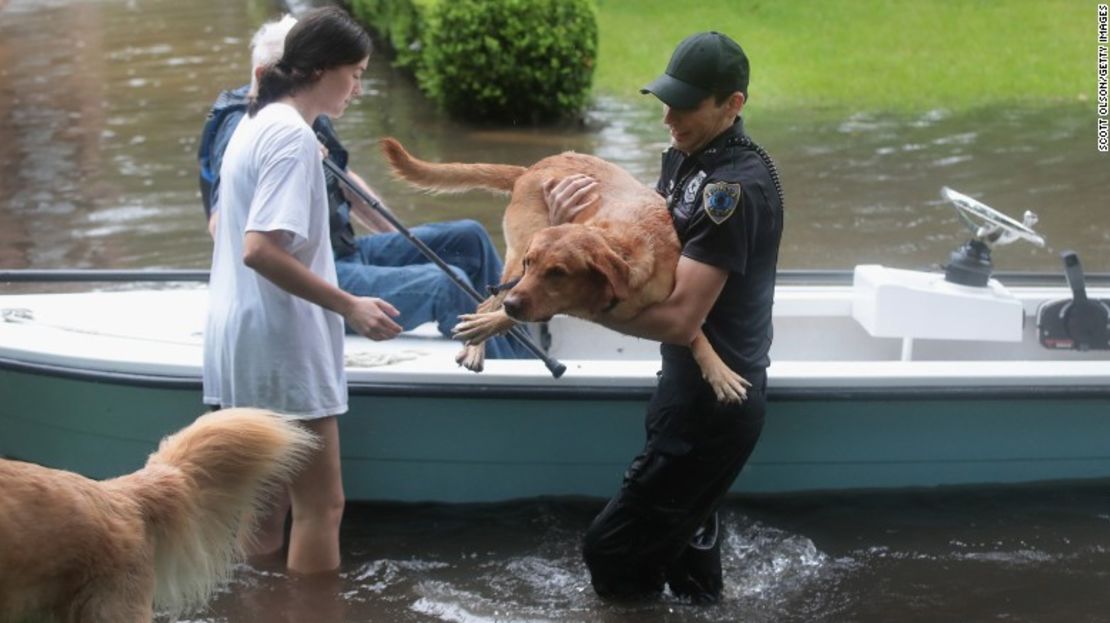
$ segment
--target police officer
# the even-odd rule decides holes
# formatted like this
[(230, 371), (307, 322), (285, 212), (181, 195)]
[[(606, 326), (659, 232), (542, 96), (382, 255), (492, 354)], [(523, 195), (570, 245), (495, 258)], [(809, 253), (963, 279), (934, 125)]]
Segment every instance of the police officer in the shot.
[[(596, 593), (605, 598), (634, 599), (658, 596), (666, 583), (674, 594), (700, 604), (719, 600), (723, 586), (720, 558), (722, 533), (716, 510), (755, 446), (764, 420), (766, 377), (772, 333), (771, 315), (779, 247), (783, 224), (783, 197), (772, 159), (746, 135), (740, 114), (747, 100), (750, 63), (739, 45), (723, 33), (707, 32), (689, 36), (677, 46), (664, 74), (641, 90), (662, 100), (673, 145), (664, 153), (657, 191), (665, 197), (683, 248), (671, 296), (628, 322), (610, 324), (613, 329), (662, 342), (662, 370), (646, 416), (646, 444), (626, 472), (619, 492), (593, 521), (584, 538), (584, 555)], [(746, 400), (737, 405), (718, 402), (688, 348), (698, 328), (702, 328), (716, 351), (731, 368), (753, 383)], [(547, 183), (547, 198), (554, 222), (564, 222), (595, 199), (595, 182), (583, 175)]]

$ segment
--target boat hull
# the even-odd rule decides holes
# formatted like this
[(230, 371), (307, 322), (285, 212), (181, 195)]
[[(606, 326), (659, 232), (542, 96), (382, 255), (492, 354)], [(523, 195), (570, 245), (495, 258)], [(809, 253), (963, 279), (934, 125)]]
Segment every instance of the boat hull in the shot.
[[(971, 485), (1110, 478), (1110, 396), (1100, 392), (1034, 386), (1022, 389), (981, 387), (973, 391), (923, 391), (915, 388), (805, 390), (771, 389), (764, 436), (732, 490), (737, 493), (764, 494), (802, 491)], [(351, 389), (351, 411), (340, 418), (345, 490), (349, 500), (483, 502), (550, 495), (609, 496), (618, 489), (624, 469), (644, 444), (643, 417), (649, 387), (588, 391), (508, 390), (494, 386), (425, 386), (414, 392), (395, 386), (355, 385)], [(162, 437), (186, 425), (204, 410), (196, 380), (99, 374), (3, 361), (0, 366), (0, 454), (105, 479), (137, 469)]]

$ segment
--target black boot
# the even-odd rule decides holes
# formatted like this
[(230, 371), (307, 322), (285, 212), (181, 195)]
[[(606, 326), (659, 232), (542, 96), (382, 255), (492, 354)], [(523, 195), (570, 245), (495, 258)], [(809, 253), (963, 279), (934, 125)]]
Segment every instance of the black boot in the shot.
[(698, 530), (680, 556), (666, 569), (666, 578), (673, 594), (681, 598), (690, 600), (693, 604), (709, 604), (716, 603), (720, 600), (723, 588), (723, 581), (720, 550), (723, 534), (718, 515), (715, 511)]

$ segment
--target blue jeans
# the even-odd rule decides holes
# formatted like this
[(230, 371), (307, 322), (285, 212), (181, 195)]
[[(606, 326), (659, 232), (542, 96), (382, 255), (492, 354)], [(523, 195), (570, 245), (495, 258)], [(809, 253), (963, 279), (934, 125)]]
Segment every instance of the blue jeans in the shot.
[[(402, 313), (396, 320), (406, 331), (433, 320), (443, 336), (450, 336), (460, 314), (475, 312), (476, 303), (438, 267), (422, 255), (415, 245), (401, 233), (385, 233), (357, 237), (357, 252), (335, 259), (339, 287), (355, 295), (377, 297), (387, 301)], [(500, 283), (503, 264), (483, 226), (472, 219), (425, 224), (410, 229), (411, 233), (425, 244), (450, 266), (455, 274), (468, 282), (482, 295), (486, 295), (486, 286)], [(514, 338), (503, 336), (486, 341), (486, 353), (488, 358), (532, 358), (532, 354)]]

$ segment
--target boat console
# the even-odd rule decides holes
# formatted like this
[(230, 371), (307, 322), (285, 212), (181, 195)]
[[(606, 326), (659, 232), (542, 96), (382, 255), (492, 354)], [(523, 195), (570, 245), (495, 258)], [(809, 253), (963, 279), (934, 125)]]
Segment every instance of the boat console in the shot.
[(990, 279), (982, 288), (951, 283), (940, 273), (895, 269), (877, 265), (861, 265), (856, 267), (853, 276), (853, 293), (852, 316), (871, 336), (910, 339), (976, 340), (1018, 342), (1022, 340), (1024, 312), (1022, 303), (997, 280)]
[(1021, 223), (972, 198), (946, 187), (941, 192), (943, 197), (954, 204), (958, 217), (974, 234), (972, 239), (953, 252), (944, 274), (894, 269), (875, 265), (857, 266), (853, 276), (852, 317), (873, 337), (890, 337), (903, 339), (902, 360), (910, 360), (914, 339), (963, 340), (1020, 342), (1023, 338), (1025, 316), (1023, 304), (999, 282), (992, 278), (991, 246), (1007, 244), (1020, 238), (1044, 247), (1044, 239), (1031, 229), (1038, 219), (1034, 213), (1027, 211)]

